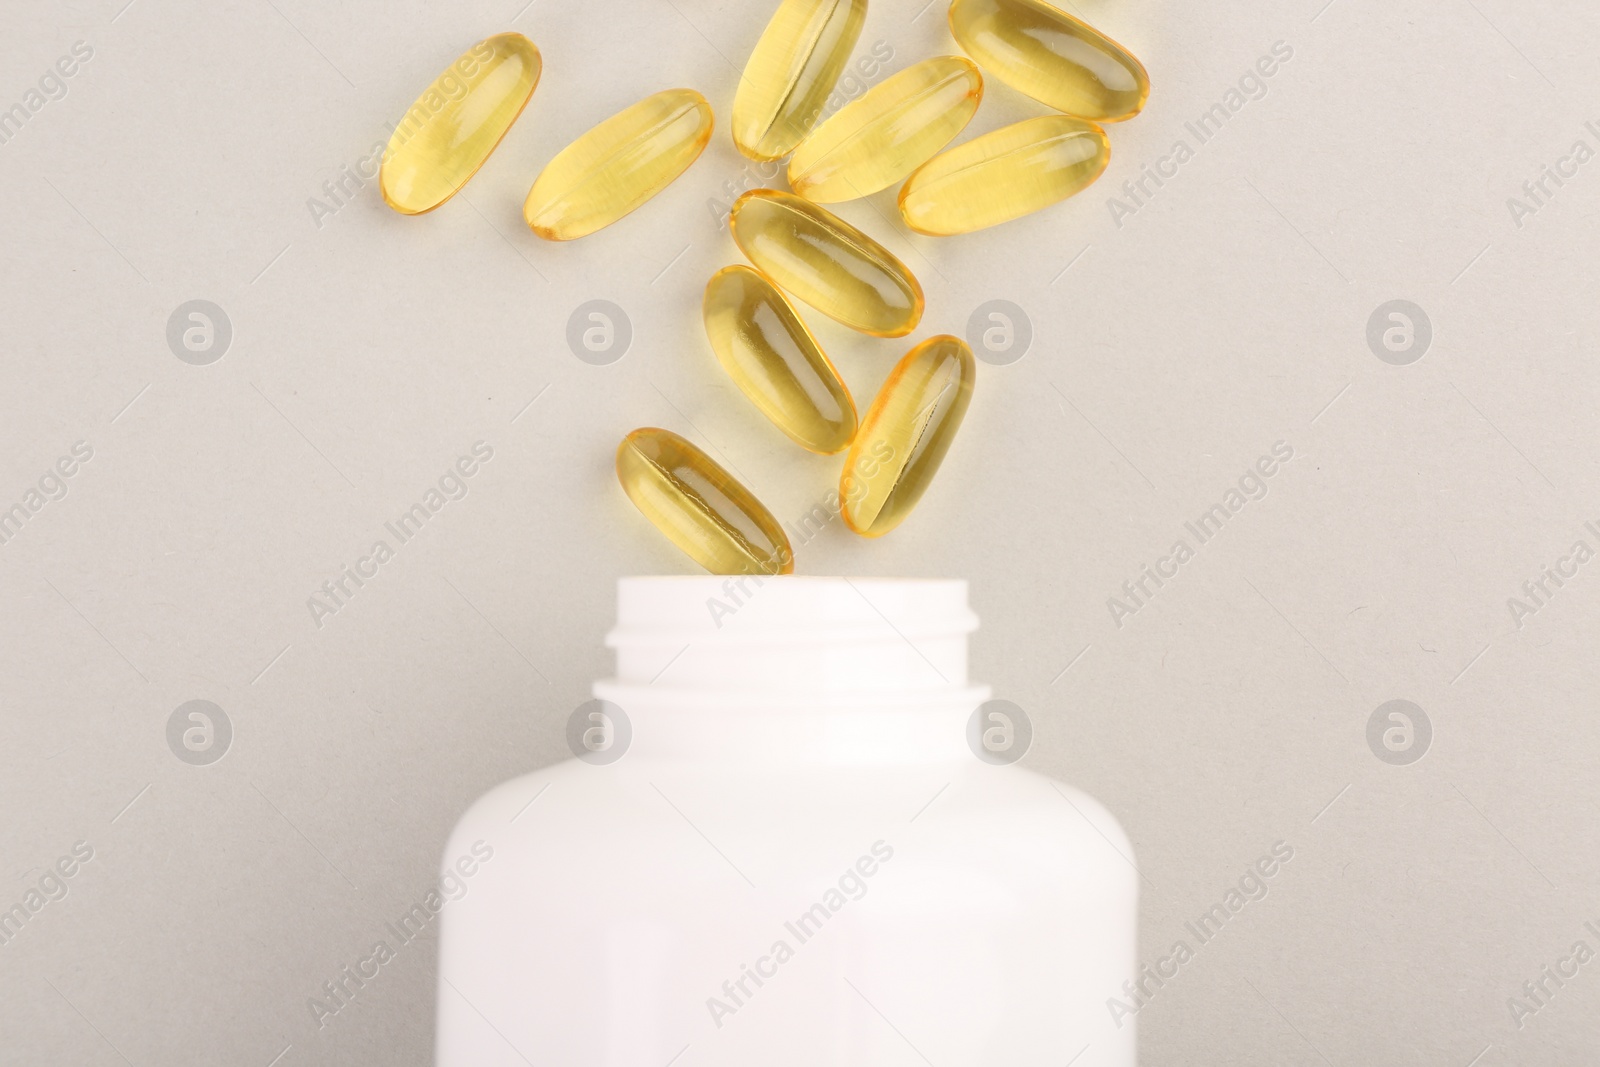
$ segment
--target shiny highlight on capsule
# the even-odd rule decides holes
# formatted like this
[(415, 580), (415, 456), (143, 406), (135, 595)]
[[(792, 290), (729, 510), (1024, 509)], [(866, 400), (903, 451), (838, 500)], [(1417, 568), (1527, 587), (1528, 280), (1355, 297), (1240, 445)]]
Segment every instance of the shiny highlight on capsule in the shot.
[(662, 191), (698, 158), (712, 135), (713, 117), (709, 103), (693, 89), (670, 89), (652, 95), (595, 126), (558, 153), (535, 179), (526, 198), (523, 211), (525, 222), (541, 238), (558, 241), (583, 237), (619, 220)]
[(915, 328), (922, 315), (925, 301), (921, 286), (901, 261), (874, 240), (825, 209), (801, 197), (769, 189), (757, 189), (742, 195), (731, 210), (731, 229), (736, 242), (749, 259), (784, 290), (837, 321), (868, 334), (889, 337), (903, 336)]
[(905, 183), (897, 201), (906, 224), (919, 233), (938, 236), (964, 233), (1000, 224), (1048, 207), (1081, 191), (1101, 176), (1110, 161), (1110, 146), (1104, 130), (1094, 123), (1059, 114), (1021, 121), (968, 141), (930, 160)]
[(659, 428), (640, 428), (627, 435), (617, 450), (616, 471), (620, 484), (634, 504), (667, 538), (712, 574), (787, 574), (793, 572), (793, 555), (789, 541), (775, 518), (743, 485), (696, 446), (675, 433)]
[(1042, 0), (952, 0), (948, 15), (951, 32), (961, 46), (983, 69), (1011, 87), (1065, 114), (1104, 123), (1133, 118), (1145, 105), (1149, 92), (1149, 78), (1143, 65), (1123, 47), (1079, 19)]
[(479, 41), (445, 70), (412, 105), (391, 136), (380, 169), (380, 190), (386, 204), (402, 214), (419, 214), (433, 210), (454, 196), (485, 162), (527, 104), (543, 71), (540, 52), (533, 42), (520, 33), (507, 32)]
[(778, 159), (793, 150), (817, 122), (860, 34), (866, 11), (866, 0), (783, 0), (762, 34), (745, 67), (734, 100), (731, 125), (735, 145), (745, 156), (758, 161)]
[(926, 491), (951, 444), (969, 405), (975, 377), (975, 359), (966, 342), (949, 335), (938, 335), (918, 344), (897, 364), (867, 412), (845, 460), (840, 485), (843, 517), (852, 531), (871, 538), (884, 535), (904, 521)]
[(837, 453), (849, 445), (857, 429), (857, 411), (849, 392), (835, 368), (783, 294), (762, 273), (740, 264), (722, 269), (708, 282), (703, 299), (703, 316), (707, 336), (719, 362), (738, 387), (780, 430), (807, 450), (823, 454)]
[(795, 193), (819, 203), (841, 202), (875, 193), (897, 183), (945, 146), (967, 125), (977, 109), (982, 96), (982, 78), (977, 66), (961, 56), (941, 56), (922, 61), (893, 75), (826, 120), (796, 149), (788, 169), (788, 180)]

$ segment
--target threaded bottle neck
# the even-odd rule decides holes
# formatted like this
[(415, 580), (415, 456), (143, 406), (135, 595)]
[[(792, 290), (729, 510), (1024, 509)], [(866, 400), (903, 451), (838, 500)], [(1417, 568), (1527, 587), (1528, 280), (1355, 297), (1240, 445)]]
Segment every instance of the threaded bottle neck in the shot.
[(733, 698), (763, 704), (917, 701), (951, 696), (967, 690), (967, 636), (978, 624), (966, 604), (966, 583), (958, 580), (898, 580), (795, 577), (715, 577), (623, 578), (619, 584), (619, 622), (606, 641), (617, 653), (616, 685), (642, 693), (644, 700), (721, 705)]
[(988, 695), (987, 688), (968, 685), (967, 636), (979, 623), (968, 606), (964, 580), (857, 579), (785, 576), (756, 578), (696, 577), (623, 578), (619, 583), (618, 623), (606, 639), (617, 655), (616, 679), (595, 684), (595, 695), (620, 707), (635, 722), (634, 741), (640, 754), (779, 758), (829, 762), (898, 762), (961, 757), (963, 721)]

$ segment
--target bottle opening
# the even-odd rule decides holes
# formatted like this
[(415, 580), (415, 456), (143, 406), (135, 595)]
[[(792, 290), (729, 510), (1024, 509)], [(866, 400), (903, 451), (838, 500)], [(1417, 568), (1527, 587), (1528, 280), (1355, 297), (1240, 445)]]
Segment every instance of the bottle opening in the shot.
[(813, 704), (829, 705), (969, 702), (974, 692), (967, 678), (967, 637), (979, 624), (967, 603), (967, 582), (957, 579), (895, 579), (793, 576), (683, 576), (620, 579), (618, 622), (606, 640), (617, 656), (616, 681), (597, 686), (596, 693), (621, 702), (712, 707), (741, 702), (751, 706)]

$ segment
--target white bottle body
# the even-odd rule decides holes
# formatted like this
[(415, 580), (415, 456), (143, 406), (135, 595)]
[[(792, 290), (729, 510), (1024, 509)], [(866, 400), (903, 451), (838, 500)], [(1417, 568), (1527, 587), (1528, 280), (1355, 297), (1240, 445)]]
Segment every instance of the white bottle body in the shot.
[[(686, 604), (704, 612), (711, 579), (625, 581), (617, 682), (596, 689), (625, 709), (633, 732), (628, 753), (605, 766), (572, 760), (505, 783), (479, 800), (455, 828), (444, 862), (492, 851), (441, 917), (438, 1060), (441, 1067), (558, 1063), (655, 1067), (676, 1063), (779, 1067), (1001, 1064), (1133, 1067), (1134, 1021), (1107, 1008), (1134, 975), (1137, 880), (1127, 839), (1110, 815), (1088, 796), (1018, 767), (985, 764), (967, 748), (967, 720), (987, 692), (966, 686), (963, 583), (849, 583), (849, 594), (816, 586), (833, 580), (775, 580), (756, 591), (738, 617), (684, 633)], [(803, 668), (774, 690), (760, 684), (798, 659)], [(938, 587), (930, 602), (908, 586)], [(686, 637), (692, 652), (667, 648)]]

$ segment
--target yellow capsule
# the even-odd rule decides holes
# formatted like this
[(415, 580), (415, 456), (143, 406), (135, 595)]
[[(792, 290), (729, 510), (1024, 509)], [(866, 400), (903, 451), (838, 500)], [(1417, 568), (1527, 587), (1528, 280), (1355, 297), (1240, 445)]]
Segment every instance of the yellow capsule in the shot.
[(924, 308), (924, 296), (918, 281), (900, 261), (878, 243), (833, 214), (803, 198), (770, 189), (748, 191), (736, 201), (731, 214), (731, 232), (742, 251), (766, 275), (791, 294), (847, 326), (877, 336), (904, 336), (917, 326)]
[(668, 186), (697, 159), (710, 139), (713, 121), (711, 108), (701, 94), (691, 89), (673, 89), (654, 94), (597, 125), (560, 152), (546, 165), (529, 190), (523, 209), (525, 221), (536, 234), (548, 240), (569, 240), (590, 234), (622, 218)]
[(1145, 106), (1149, 91), (1149, 78), (1143, 65), (1123, 47), (1085, 23), (1043, 0), (953, 0), (948, 15), (952, 33), (961, 46), (981, 67), (1011, 87), (1066, 114), (1101, 122), (1113, 122), (1131, 118)]
[(857, 414), (851, 395), (830, 361), (784, 295), (762, 273), (740, 264), (722, 269), (708, 282), (703, 299), (703, 315), (707, 336), (720, 363), (742, 392), (781, 430), (808, 451), (833, 455), (849, 446), (857, 427)]
[(970, 401), (975, 375), (974, 357), (966, 342), (949, 335), (938, 335), (918, 344), (897, 364), (867, 412), (845, 461), (840, 486), (843, 519), (854, 532), (869, 537), (883, 536), (902, 522), (922, 497), (949, 448)]
[(776, 519), (744, 486), (697, 447), (675, 433), (659, 428), (640, 428), (627, 435), (617, 450), (616, 471), (622, 487), (634, 504), (671, 541), (712, 574), (789, 574), (794, 570), (790, 543)]
[(533, 42), (520, 33), (507, 32), (479, 41), (445, 70), (414, 103), (389, 140), (380, 169), (380, 190), (386, 203), (401, 214), (418, 214), (433, 210), (455, 195), (485, 162), (527, 104), (543, 71), (540, 52)]
[(952, 235), (993, 226), (1045, 208), (1082, 190), (1099, 177), (1109, 163), (1110, 147), (1104, 130), (1094, 123), (1062, 115), (1049, 115), (1027, 120), (990, 132), (937, 156), (915, 172), (900, 191), (898, 202), (903, 219), (915, 231), (931, 235)]
[(903, 179), (952, 140), (969, 123), (982, 97), (982, 78), (976, 65), (961, 56), (939, 56), (918, 63), (887, 79), (825, 121), (796, 150), (789, 165), (788, 180), (795, 193), (822, 204), (843, 201), (873, 194)]
[(748, 60), (735, 95), (731, 123), (735, 144), (744, 155), (757, 161), (775, 160), (789, 153), (816, 124), (859, 36), (866, 12), (866, 0), (782, 0)]

